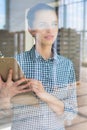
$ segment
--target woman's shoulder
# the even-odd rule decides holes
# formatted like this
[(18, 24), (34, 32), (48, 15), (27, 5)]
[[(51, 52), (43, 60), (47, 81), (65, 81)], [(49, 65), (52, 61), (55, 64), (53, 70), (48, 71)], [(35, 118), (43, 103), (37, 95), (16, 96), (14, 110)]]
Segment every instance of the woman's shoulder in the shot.
[(57, 58), (60, 63), (65, 64), (72, 65), (74, 63), (71, 61), (72, 60), (66, 57), (61, 55), (57, 55)]

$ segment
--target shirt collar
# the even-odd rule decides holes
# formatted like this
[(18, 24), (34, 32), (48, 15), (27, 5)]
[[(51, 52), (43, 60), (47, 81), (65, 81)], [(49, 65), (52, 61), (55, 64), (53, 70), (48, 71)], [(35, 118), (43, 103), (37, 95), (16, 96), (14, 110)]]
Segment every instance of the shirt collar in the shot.
[[(35, 44), (32, 48), (33, 53), (32, 58), (32, 59), (36, 58), (34, 59), (38, 59), (42, 58), (43, 59), (41, 55), (39, 54), (35, 48)], [(57, 53), (55, 48), (52, 48), (53, 57), (48, 59), (49, 60), (57, 60)]]

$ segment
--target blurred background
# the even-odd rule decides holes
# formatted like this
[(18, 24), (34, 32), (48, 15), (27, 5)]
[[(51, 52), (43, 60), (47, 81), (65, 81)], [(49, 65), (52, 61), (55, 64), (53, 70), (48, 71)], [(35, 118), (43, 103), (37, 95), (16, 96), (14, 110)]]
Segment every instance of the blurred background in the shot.
[[(59, 8), (59, 33), (58, 33), (56, 49), (58, 54), (67, 57), (73, 61), (75, 69), (76, 74), (77, 88), (78, 104), (79, 110), (82, 114), (78, 115), (76, 119), (72, 122), (72, 125), (68, 126), (66, 124), (66, 129), (69, 130), (78, 130), (76, 129), (83, 130), (87, 130), (87, 120), (85, 116), (83, 114), (87, 115), (87, 23), (87, 0), (44, 0), (43, 3), (46, 3), (54, 7), (56, 7), (55, 8), (57, 12)], [(30, 50), (33, 44), (34, 44), (34, 40), (27, 30), (26, 14), (28, 9), (32, 6), (43, 1), (39, 0), (23, 0), (25, 1), (17, 0), (0, 0), (0, 56), (4, 55), (6, 57), (13, 57), (14, 55), (27, 50)], [(0, 120), (0, 130), (10, 130), (11, 120), (11, 115)]]

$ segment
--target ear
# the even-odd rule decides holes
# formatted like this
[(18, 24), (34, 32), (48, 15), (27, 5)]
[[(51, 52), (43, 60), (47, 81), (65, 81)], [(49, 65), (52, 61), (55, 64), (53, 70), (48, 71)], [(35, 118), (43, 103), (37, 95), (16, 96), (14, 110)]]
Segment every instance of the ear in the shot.
[(36, 31), (31, 29), (32, 30), (28, 29), (28, 33), (29, 31), (30, 33), (34, 38), (36, 35)]
[(30, 27), (28, 27), (28, 31), (34, 38), (36, 36), (37, 30), (33, 29)]

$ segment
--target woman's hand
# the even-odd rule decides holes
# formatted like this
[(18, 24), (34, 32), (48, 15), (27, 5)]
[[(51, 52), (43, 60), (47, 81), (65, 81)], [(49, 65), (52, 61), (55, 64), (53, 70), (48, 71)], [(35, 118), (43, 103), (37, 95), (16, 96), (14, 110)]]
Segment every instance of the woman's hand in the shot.
[(28, 83), (31, 90), (31, 91), (35, 92), (35, 93), (41, 100), (45, 101), (46, 95), (47, 92), (45, 91), (44, 87), (40, 81), (33, 79), (28, 79)]
[[(6, 82), (4, 82), (1, 78), (0, 76), (0, 97), (3, 98), (9, 98), (10, 99), (14, 96), (20, 93), (22, 93), (30, 91), (30, 89), (28, 87), (27, 79), (23, 78), (17, 81), (16, 82), (12, 81), (12, 69), (10, 69), (9, 72), (8, 77)], [(27, 82), (25, 84), (21, 84), (24, 82)], [(28, 89), (25, 89), (26, 88)]]
[(29, 84), (31, 91), (35, 92), (38, 97), (43, 101), (46, 102), (53, 111), (56, 112), (56, 113), (58, 116), (62, 114), (63, 114), (64, 110), (64, 103), (57, 98), (53, 96), (45, 91), (44, 87), (40, 81), (33, 79), (28, 79), (29, 83)]

